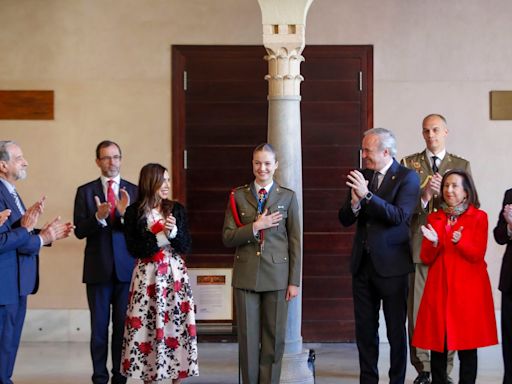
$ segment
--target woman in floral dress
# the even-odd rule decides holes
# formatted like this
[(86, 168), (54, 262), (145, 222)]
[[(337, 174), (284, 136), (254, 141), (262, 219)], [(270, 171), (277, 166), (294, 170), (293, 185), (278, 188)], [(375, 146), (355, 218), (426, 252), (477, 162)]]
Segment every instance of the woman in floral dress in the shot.
[(132, 277), (124, 336), (121, 371), (125, 376), (140, 379), (147, 384), (171, 378), (173, 384), (181, 383), (181, 379), (198, 374), (196, 330), (193, 299), (186, 268), (180, 254), (188, 251), (190, 244), (185, 208), (177, 202), (168, 200), (170, 190), (169, 173), (164, 167), (158, 164), (147, 164), (140, 171), (138, 200), (127, 208), (124, 218), (126, 239), (129, 250), (137, 259)]

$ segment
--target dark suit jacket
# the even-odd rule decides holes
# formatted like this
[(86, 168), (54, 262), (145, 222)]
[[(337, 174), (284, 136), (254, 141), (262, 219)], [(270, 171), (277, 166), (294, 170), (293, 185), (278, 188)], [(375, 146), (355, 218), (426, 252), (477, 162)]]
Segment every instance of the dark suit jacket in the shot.
[(505, 205), (512, 204), (512, 189), (508, 189), (505, 193), (502, 206), (502, 210), (500, 212), (497, 225), (494, 229), (494, 237), (497, 243), (501, 245), (507, 245), (502, 263), (499, 284), (499, 289), (505, 293), (512, 293), (512, 239), (508, 236), (507, 229), (507, 223), (503, 216), (503, 209)]
[(0, 211), (7, 209), (11, 209), (11, 214), (8, 219), (0, 228), (0, 305), (11, 304), (18, 302), (19, 296), (25, 296), (31, 294), (36, 293), (38, 288), (38, 256), (41, 243), (38, 235), (34, 232), (30, 233), (24, 228), (20, 226), (21, 213), (18, 208), (14, 199), (10, 194), (4, 184), (0, 181)]
[[(118, 280), (122, 282), (130, 282), (134, 264), (134, 260), (127, 248), (120, 216), (117, 210), (113, 223), (107, 218), (108, 225), (104, 227), (97, 221), (95, 214), (97, 209), (94, 196), (98, 196), (103, 203), (106, 199), (100, 178), (79, 187), (75, 196), (74, 215), (75, 235), (80, 239), (86, 238), (86, 243), (83, 276), (83, 282), (93, 284), (109, 282), (114, 276), (114, 271)], [(130, 201), (135, 201), (137, 196), (137, 186), (121, 178), (120, 188), (125, 188), (130, 196)]]
[[(359, 269), (365, 247), (369, 250), (371, 259), (377, 273), (383, 277), (399, 276), (413, 271), (409, 237), (409, 229), (411, 217), (415, 210), (419, 196), (419, 179), (416, 173), (400, 165), (393, 159), (393, 163), (387, 172), (378, 190), (370, 200), (362, 199), (361, 208), (357, 216), (353, 213), (351, 206), (351, 196), (350, 191), (344, 205), (339, 211), (339, 220), (345, 226), (349, 226), (357, 222), (357, 227), (352, 250), (351, 267), (352, 274), (356, 274)], [(362, 170), (365, 179), (370, 180), (373, 174), (372, 170)]]

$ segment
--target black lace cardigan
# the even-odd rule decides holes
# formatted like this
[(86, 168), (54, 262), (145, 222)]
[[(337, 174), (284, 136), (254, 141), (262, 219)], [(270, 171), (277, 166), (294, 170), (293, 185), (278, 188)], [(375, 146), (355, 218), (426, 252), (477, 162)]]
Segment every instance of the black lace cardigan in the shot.
[[(147, 227), (147, 221), (146, 217), (137, 218), (137, 213), (138, 201), (127, 208), (124, 217), (124, 232), (128, 249), (132, 256), (139, 258), (146, 258), (152, 256), (159, 251), (160, 247), (158, 246), (156, 236)], [(190, 251), (191, 240), (188, 228), (188, 221), (186, 211), (183, 205), (175, 201), (171, 212), (176, 219), (177, 229), (177, 234), (175, 238), (170, 240), (171, 245), (178, 254), (184, 254)]]

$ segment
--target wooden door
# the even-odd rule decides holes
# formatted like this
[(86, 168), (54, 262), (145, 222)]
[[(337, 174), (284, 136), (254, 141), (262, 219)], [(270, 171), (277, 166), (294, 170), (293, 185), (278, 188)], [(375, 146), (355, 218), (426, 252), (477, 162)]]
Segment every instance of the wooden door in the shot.
[[(347, 191), (344, 184), (347, 171), (358, 166), (358, 156), (362, 132), (372, 126), (373, 51), (371, 46), (307, 46), (304, 52), (306, 60), (301, 71), (305, 78), (302, 87), (302, 123), (304, 210), (303, 324), (302, 333), (305, 341), (354, 341), (354, 329), (350, 274), (348, 269), (353, 232), (353, 228), (343, 229), (337, 219), (337, 211), (344, 200)], [(174, 197), (185, 203), (188, 209), (194, 248), (186, 261), (190, 267), (232, 267), (233, 250), (224, 248), (221, 241), (221, 231), (228, 194), (231, 188), (252, 181), (251, 160), (252, 150), (257, 144), (266, 141), (268, 111), (266, 74), (268, 64), (262, 59), (266, 52), (262, 46), (174, 46), (172, 50), (172, 84), (173, 138), (172, 170)]]

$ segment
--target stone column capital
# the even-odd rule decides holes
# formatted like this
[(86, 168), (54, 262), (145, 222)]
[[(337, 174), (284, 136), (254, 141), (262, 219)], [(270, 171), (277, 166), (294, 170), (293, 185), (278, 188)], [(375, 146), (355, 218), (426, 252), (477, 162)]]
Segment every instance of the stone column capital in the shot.
[(305, 19), (310, 6), (313, 0), (258, 0), (262, 11), (263, 29), (263, 43), (267, 51), (265, 58), (269, 64), (269, 74), (264, 77), (269, 83), (269, 97), (282, 96), (300, 96), (300, 84), (304, 79), (300, 73), (300, 65), (304, 58), (301, 54), (305, 46)]

